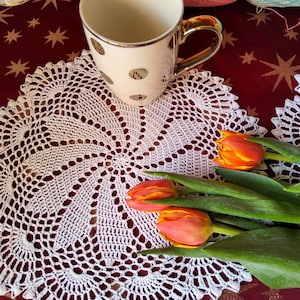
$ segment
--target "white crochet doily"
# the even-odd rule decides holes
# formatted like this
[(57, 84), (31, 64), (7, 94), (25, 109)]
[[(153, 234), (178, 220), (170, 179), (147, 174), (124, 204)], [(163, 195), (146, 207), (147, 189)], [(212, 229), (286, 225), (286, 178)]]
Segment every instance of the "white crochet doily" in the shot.
[[(300, 78), (300, 74), (296, 74), (295, 78), (298, 83), (295, 90), (299, 95), (295, 95), (293, 100), (287, 99), (285, 100), (284, 107), (280, 107), (276, 108), (276, 113), (277, 117), (272, 118), (272, 122), (276, 128), (272, 130), (272, 134), (278, 139), (295, 145), (300, 147)], [(291, 182), (299, 182), (300, 176), (300, 169), (299, 164), (293, 164), (281, 162), (277, 162), (271, 165), (271, 166), (277, 177), (280, 179)]]
[(220, 262), (213, 259), (194, 259), (137, 255), (138, 250), (167, 246), (166, 242), (160, 237), (154, 225), (158, 215), (140, 212), (128, 208), (124, 201), (128, 189), (148, 177), (143, 174), (143, 170), (162, 170), (180, 173), (214, 177), (211, 160), (216, 154), (214, 139), (219, 138), (219, 129), (228, 129), (261, 135), (265, 134), (266, 129), (258, 125), (258, 119), (247, 115), (237, 104), (237, 98), (223, 82), (221, 78), (212, 76), (209, 72), (192, 71), (183, 75), (171, 84), (163, 96), (153, 104), (145, 107), (131, 107), (114, 98), (105, 85), (88, 52), (84, 51), (73, 64), (61, 62), (40, 67), (32, 75), (28, 75), (21, 89), (24, 95), (0, 109), (0, 224), (1, 240), (0, 295), (10, 291), (13, 297), (24, 291), (23, 298), (42, 299), (130, 299), (134, 300), (173, 299), (200, 300), (205, 294), (216, 300), (225, 288), (238, 292), (241, 281), (251, 281), (251, 274), (238, 264)]

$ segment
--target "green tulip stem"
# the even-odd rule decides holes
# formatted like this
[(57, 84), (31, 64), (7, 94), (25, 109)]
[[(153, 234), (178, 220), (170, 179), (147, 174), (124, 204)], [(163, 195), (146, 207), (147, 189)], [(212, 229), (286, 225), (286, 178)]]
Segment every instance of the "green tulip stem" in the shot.
[(278, 153), (272, 152), (270, 152), (266, 151), (264, 157), (265, 159), (281, 161), (286, 162), (293, 163), (296, 162), (292, 159), (288, 157)]
[(222, 234), (230, 236), (234, 236), (244, 232), (246, 230), (244, 230), (227, 225), (214, 221), (212, 227), (214, 233)]
[(183, 196), (191, 194), (195, 194), (195, 190), (188, 187), (184, 187), (186, 186), (179, 188), (178, 187), (177, 191), (180, 196)]

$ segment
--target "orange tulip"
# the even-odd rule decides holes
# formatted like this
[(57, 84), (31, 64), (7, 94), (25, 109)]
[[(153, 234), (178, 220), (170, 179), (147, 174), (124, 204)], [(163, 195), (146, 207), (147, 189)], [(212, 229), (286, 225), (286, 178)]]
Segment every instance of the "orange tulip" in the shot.
[(174, 246), (181, 247), (198, 247), (204, 244), (213, 232), (212, 222), (208, 214), (204, 212), (197, 210), (187, 208), (173, 207), (161, 211), (158, 218), (158, 222), (156, 225), (160, 232), (163, 237), (167, 240), (171, 242)]
[(138, 184), (127, 192), (127, 193), (130, 198), (126, 200), (127, 205), (132, 208), (139, 210), (150, 212), (159, 211), (167, 208), (169, 205), (162, 204), (158, 204), (144, 203), (143, 200), (153, 200), (177, 197), (178, 193), (174, 184), (171, 180), (165, 179), (160, 180), (153, 180), (142, 182)]
[(214, 158), (213, 161), (220, 166), (228, 169), (243, 170), (248, 170), (252, 169), (258, 165), (264, 158), (265, 151), (262, 145), (252, 142), (245, 140), (245, 138), (253, 137), (250, 135), (224, 130), (220, 133), (224, 136), (216, 141), (218, 148), (218, 154), (219, 158)]

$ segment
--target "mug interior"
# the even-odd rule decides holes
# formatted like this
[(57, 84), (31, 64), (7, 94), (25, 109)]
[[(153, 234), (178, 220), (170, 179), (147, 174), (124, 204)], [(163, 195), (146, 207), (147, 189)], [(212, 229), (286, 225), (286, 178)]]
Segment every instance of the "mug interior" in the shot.
[(100, 38), (109, 42), (116, 43), (137, 44), (159, 39), (173, 30), (180, 21), (182, 17), (184, 7), (183, 0), (81, 0), (80, 5), (80, 16), (85, 26), (96, 35)]

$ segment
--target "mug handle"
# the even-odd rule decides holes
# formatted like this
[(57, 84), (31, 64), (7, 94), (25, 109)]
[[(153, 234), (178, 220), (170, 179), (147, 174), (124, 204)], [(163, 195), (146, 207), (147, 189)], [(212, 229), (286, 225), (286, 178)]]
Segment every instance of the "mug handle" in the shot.
[(196, 31), (203, 30), (208, 30), (212, 31), (216, 34), (217, 38), (216, 43), (210, 45), (210, 46), (194, 55), (187, 58), (177, 63), (175, 67), (175, 76), (179, 75), (179, 74), (196, 66), (214, 56), (219, 49), (221, 45), (223, 37), (222, 34), (222, 25), (220, 21), (216, 18), (212, 16), (208, 15), (202, 15), (200, 16), (196, 16), (183, 21), (182, 27), (181, 32), (182, 30), (182, 35), (181, 44), (185, 42), (186, 38), (192, 33)]

